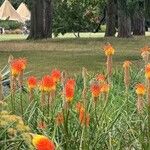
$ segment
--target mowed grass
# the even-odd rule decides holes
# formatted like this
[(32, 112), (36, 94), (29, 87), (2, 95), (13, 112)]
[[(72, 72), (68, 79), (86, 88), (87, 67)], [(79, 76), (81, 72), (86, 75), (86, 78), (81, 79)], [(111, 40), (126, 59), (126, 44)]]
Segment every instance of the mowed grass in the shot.
[(121, 67), (123, 60), (130, 60), (137, 65), (141, 64), (140, 48), (144, 46), (149, 44), (150, 36), (145, 37), (136, 37), (128, 39), (110, 38), (99, 37), (85, 38), (60, 38), (44, 40), (34, 41), (29, 41), (22, 39), (18, 40), (14, 40), (7, 38), (7, 40), (1, 40), (0, 45), (0, 68), (2, 68), (7, 62), (9, 55), (11, 54), (15, 57), (25, 57), (28, 61), (28, 65), (27, 70), (32, 71), (31, 75), (32, 74), (39, 76), (50, 72), (52, 68), (58, 68), (62, 70), (65, 70), (70, 73), (80, 73), (83, 66), (87, 68), (91, 72), (99, 72), (104, 67), (106, 60), (102, 47), (106, 42), (110, 42), (114, 47), (116, 49), (116, 53), (113, 58), (114, 62), (114, 67)]

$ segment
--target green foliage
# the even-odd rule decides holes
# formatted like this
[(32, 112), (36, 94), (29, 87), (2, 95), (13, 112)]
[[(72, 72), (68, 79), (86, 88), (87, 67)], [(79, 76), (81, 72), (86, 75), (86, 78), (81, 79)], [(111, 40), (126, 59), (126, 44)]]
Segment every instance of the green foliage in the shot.
[(128, 9), (131, 16), (135, 13), (135, 12), (140, 11), (143, 13), (144, 13), (144, 0), (128, 0), (128, 4), (127, 2), (128, 6)]
[(0, 20), (0, 26), (7, 30), (11, 30), (10, 29), (12, 30), (21, 28), (22, 25), (23, 24), (16, 21), (14, 21), (4, 20), (6, 21)]
[(150, 0), (145, 0), (145, 9), (146, 17), (150, 22)]
[[(50, 111), (48, 111), (48, 105), (44, 105), (44, 110), (42, 109), (40, 100), (41, 94), (37, 89), (34, 94), (34, 101), (29, 101), (28, 94), (24, 93), (23, 94), (24, 115), (23, 116), (25, 123), (31, 128), (32, 132), (45, 135), (50, 137), (55, 143), (58, 149), (78, 149), (81, 147), (88, 150), (95, 149), (99, 150), (114, 149), (124, 149), (135, 148), (139, 150), (142, 149), (146, 149), (149, 142), (147, 138), (148, 133), (147, 128), (148, 127), (147, 120), (147, 110), (145, 106), (143, 114), (138, 114), (136, 108), (136, 104), (135, 85), (140, 82), (144, 82), (144, 71), (134, 68), (131, 71), (131, 82), (130, 87), (127, 94), (125, 91), (123, 80), (123, 70), (114, 70), (114, 73), (112, 77), (110, 93), (109, 92), (108, 102), (104, 101), (107, 100), (102, 96), (100, 96), (95, 106), (90, 90), (90, 82), (94, 75), (90, 74), (87, 79), (86, 102), (86, 111), (90, 113), (90, 124), (88, 128), (80, 124), (78, 117), (78, 114), (76, 110), (76, 103), (82, 100), (81, 96), (83, 88), (83, 80), (81, 76), (75, 76), (76, 80), (76, 90), (74, 99), (69, 106), (68, 121), (63, 124), (65, 125), (57, 126), (55, 120), (58, 112), (61, 112), (63, 109), (63, 101), (61, 93), (62, 89), (60, 82), (57, 87), (56, 97), (52, 103)], [(19, 115), (21, 114), (20, 101), (20, 94), (18, 91), (15, 95), (16, 109), (15, 113)], [(38, 125), (42, 119), (46, 124), (46, 128), (40, 128)], [(10, 107), (10, 99), (7, 99), (8, 105)]]
[(54, 1), (54, 16), (53, 31), (56, 37), (59, 33), (64, 34), (68, 32), (89, 32), (93, 32), (93, 31), (97, 26), (99, 20), (98, 3), (93, 3), (85, 1), (75, 0), (65, 1), (67, 0), (61, 1), (63, 0), (58, 0)]
[[(14, 115), (12, 115), (8, 112), (4, 110), (3, 110), (1, 111), (0, 112), (0, 145), (0, 149), (10, 149), (10, 146), (13, 149), (30, 149), (32, 147), (31, 143), (31, 139), (29, 134), (30, 132), (30, 128), (24, 124), (24, 123), (21, 117)], [(4, 103), (1, 105), (1, 109), (3, 107)]]

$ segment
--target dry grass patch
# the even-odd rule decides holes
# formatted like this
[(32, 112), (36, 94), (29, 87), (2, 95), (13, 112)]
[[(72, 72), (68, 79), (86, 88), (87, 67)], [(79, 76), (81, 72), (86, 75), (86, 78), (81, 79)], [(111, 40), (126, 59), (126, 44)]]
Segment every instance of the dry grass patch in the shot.
[(67, 39), (55, 39), (49, 40), (29, 41), (22, 40), (14, 41), (4, 41), (0, 43), (0, 61), (1, 61), (0, 65), (1, 69), (7, 62), (7, 59), (10, 54), (12, 54), (16, 57), (26, 57), (30, 63), (29, 62), (28, 69), (31, 70), (35, 74), (39, 75), (43, 75), (43, 72), (47, 73), (53, 68), (61, 68), (62, 70), (66, 70), (71, 72), (80, 72), (82, 67), (85, 66), (89, 71), (96, 72), (100, 70), (104, 66), (105, 60), (103, 53), (102, 47), (106, 42), (110, 42), (114, 46), (116, 50), (116, 54), (114, 57), (114, 64), (118, 66), (118, 64), (121, 65), (124, 60), (129, 59), (135, 62), (135, 64), (140, 64), (140, 53), (139, 49), (144, 46), (148, 44), (150, 40), (150, 37), (137, 37), (129, 39), (107, 38), (87, 38), (71, 39), (73, 38)]

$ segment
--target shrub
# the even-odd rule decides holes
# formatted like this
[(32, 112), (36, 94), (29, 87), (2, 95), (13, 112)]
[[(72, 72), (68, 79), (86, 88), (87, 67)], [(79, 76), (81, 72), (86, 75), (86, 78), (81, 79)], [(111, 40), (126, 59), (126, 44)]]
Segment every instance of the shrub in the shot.
[(1, 20), (0, 23), (0, 27), (2, 27), (7, 30), (11, 30), (9, 29), (13, 30), (21, 28), (22, 25), (23, 24), (16, 21), (4, 20), (6, 21)]

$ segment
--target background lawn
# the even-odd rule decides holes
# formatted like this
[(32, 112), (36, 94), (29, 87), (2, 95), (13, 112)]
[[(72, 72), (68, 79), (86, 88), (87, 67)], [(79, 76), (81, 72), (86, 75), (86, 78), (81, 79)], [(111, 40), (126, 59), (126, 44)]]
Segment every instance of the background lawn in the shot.
[[(14, 35), (5, 36), (0, 36), (1, 40), (0, 45), (0, 66), (1, 68), (5, 65), (10, 54), (14, 55), (16, 57), (23, 57), (27, 58), (29, 63), (27, 69), (37, 76), (41, 76), (42, 74), (49, 73), (52, 68), (58, 68), (62, 70), (65, 70), (72, 74), (73, 72), (80, 73), (82, 66), (86, 67), (89, 71), (93, 72), (97, 72), (101, 70), (105, 64), (105, 58), (104, 53), (102, 49), (103, 45), (107, 42), (110, 42), (114, 46), (116, 50), (116, 54), (114, 56), (115, 67), (121, 66), (123, 61), (127, 59), (132, 60), (135, 64), (140, 65), (141, 63), (140, 48), (148, 44), (150, 40), (150, 36), (144, 37), (136, 37), (128, 39), (108, 38), (104, 38), (100, 37), (100, 38), (95, 37), (89, 38), (58, 38), (50, 40), (32, 41), (26, 41), (23, 36), (20, 38)], [(21, 39), (16, 41), (16, 38)]]

